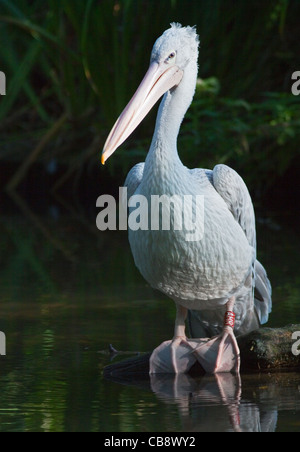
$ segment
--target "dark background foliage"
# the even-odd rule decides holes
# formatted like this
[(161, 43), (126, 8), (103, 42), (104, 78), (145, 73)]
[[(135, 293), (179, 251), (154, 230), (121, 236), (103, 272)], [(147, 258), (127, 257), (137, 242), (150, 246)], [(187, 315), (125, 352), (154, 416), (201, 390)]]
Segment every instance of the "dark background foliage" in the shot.
[(7, 94), (0, 99), (0, 166), (2, 170), (1, 185), (12, 188), (33, 186), (37, 183), (46, 183), (49, 189), (58, 189), (67, 185), (81, 184), (90, 173), (89, 184), (110, 186), (119, 185), (130, 167), (145, 157), (154, 126), (155, 112), (150, 115), (123, 147), (109, 162), (104, 171), (99, 164), (100, 152), (110, 128), (138, 85), (148, 65), (150, 52), (155, 39), (174, 21), (196, 26), (201, 40), (199, 63), (199, 81), (195, 99), (184, 123), (179, 141), (180, 156), (187, 165), (211, 167), (218, 162), (226, 163), (238, 170), (246, 181), (256, 201), (280, 200), (283, 204), (294, 195), (299, 164), (300, 98), (291, 94), (291, 74), (300, 68), (299, 45), (299, 24), (300, 2), (296, 0), (269, 0), (248, 2), (241, 0), (47, 0), (42, 2), (38, 0), (0, 0), (0, 68), (7, 76)]

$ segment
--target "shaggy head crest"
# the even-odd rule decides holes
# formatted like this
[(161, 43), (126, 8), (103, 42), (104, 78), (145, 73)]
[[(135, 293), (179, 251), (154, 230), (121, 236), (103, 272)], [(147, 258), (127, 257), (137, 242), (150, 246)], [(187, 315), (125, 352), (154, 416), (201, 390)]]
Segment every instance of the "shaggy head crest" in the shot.
[(184, 27), (180, 24), (175, 22), (170, 24), (171, 28), (167, 29), (157, 40), (155, 43), (152, 51), (151, 60), (156, 60), (158, 61), (164, 58), (173, 51), (177, 54), (179, 61), (182, 61), (183, 65), (192, 59), (197, 59), (199, 43), (199, 36), (197, 35), (196, 28), (190, 26)]

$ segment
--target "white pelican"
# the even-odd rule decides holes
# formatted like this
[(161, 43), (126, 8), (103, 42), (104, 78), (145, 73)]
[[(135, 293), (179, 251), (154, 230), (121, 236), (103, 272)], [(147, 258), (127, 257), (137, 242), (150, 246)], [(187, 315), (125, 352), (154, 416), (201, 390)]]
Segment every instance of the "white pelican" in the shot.
[[(239, 372), (240, 364), (239, 349), (233, 330), (240, 334), (256, 328), (267, 321), (271, 308), (271, 287), (264, 268), (256, 259), (256, 238), (254, 210), (248, 190), (241, 177), (232, 169), (224, 165), (217, 165), (213, 170), (199, 169), (189, 169), (182, 164), (177, 151), (177, 138), (182, 120), (192, 100), (195, 90), (198, 68), (197, 64), (199, 40), (194, 27), (184, 27), (174, 22), (155, 43), (152, 51), (149, 69), (136, 92), (116, 122), (106, 141), (102, 155), (102, 164), (126, 140), (162, 95), (164, 95), (158, 111), (155, 130), (146, 161), (133, 167), (127, 177), (125, 184), (128, 188), (128, 196), (140, 194), (150, 201), (152, 195), (204, 195), (204, 234), (201, 240), (186, 241), (186, 231), (173, 228), (169, 230), (129, 230), (129, 240), (136, 265), (150, 285), (166, 294), (176, 302), (177, 311), (173, 341), (164, 342), (151, 354), (150, 373), (168, 372), (179, 373), (187, 372), (197, 358), (208, 373), (213, 373), (233, 370)], [(204, 339), (192, 340), (186, 338), (185, 323), (189, 311), (191, 336), (201, 338), (217, 335), (213, 340)]]

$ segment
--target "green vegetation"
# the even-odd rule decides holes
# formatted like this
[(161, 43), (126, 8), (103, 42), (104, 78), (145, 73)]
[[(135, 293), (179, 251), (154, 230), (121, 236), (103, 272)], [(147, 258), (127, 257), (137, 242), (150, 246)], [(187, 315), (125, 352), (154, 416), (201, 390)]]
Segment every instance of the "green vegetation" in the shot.
[[(271, 0), (246, 2), (241, 0), (152, 0), (44, 0), (0, 0), (0, 68), (7, 76), (7, 95), (0, 98), (0, 162), (15, 162), (19, 168), (10, 186), (17, 186), (25, 177), (30, 166), (37, 161), (67, 168), (63, 181), (74, 176), (85, 165), (98, 165), (101, 148), (110, 128), (138, 85), (148, 65), (150, 51), (155, 40), (172, 20), (196, 26), (201, 39), (199, 73), (202, 81), (198, 86), (197, 95), (183, 127), (180, 143), (180, 151), (183, 161), (192, 166), (198, 165), (211, 167), (215, 162), (227, 162), (242, 172), (251, 188), (265, 189), (290, 167), (298, 154), (300, 97), (291, 95), (291, 76), (294, 71), (300, 70), (298, 20), (300, 4), (297, 0)], [(152, 114), (144, 123), (126, 145), (128, 152), (120, 154), (109, 162), (111, 174), (119, 167), (125, 172), (131, 165), (144, 158), (154, 126)]]
[[(180, 139), (185, 152), (185, 161), (189, 167), (205, 167), (210, 168), (219, 163), (231, 164), (246, 179), (247, 183), (252, 190), (261, 193), (275, 184), (278, 177), (284, 174), (299, 153), (300, 129), (300, 100), (288, 93), (266, 93), (261, 96), (261, 101), (248, 101), (239, 98), (235, 99), (220, 96), (220, 87), (217, 79), (211, 78), (199, 82), (193, 104), (187, 114), (187, 120), (183, 126), (182, 135)], [(189, 149), (197, 151), (189, 154)]]

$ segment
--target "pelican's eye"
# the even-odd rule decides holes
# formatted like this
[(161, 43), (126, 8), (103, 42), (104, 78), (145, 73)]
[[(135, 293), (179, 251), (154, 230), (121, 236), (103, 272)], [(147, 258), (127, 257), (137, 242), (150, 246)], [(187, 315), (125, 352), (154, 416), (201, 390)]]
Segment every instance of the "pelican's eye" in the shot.
[(172, 51), (166, 59), (166, 63), (167, 62), (169, 63), (174, 61), (176, 56), (176, 52), (174, 50), (173, 53)]

